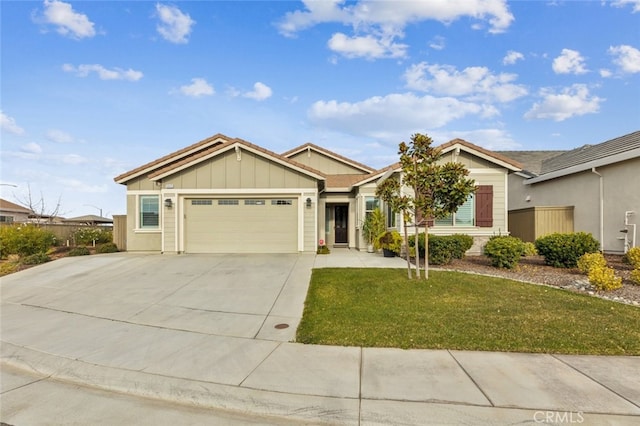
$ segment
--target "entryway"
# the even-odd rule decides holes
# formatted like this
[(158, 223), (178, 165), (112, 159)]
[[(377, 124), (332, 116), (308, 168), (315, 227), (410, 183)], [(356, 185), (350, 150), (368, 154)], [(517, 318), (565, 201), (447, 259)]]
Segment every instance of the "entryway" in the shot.
[(349, 242), (348, 239), (348, 205), (334, 205), (334, 244), (338, 246), (347, 246)]

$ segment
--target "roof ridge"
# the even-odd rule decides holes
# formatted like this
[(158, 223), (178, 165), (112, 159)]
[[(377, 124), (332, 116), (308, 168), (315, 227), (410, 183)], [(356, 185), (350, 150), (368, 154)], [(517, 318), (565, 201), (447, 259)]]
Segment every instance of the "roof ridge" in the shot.
[(375, 169), (371, 167), (359, 162), (337, 153), (327, 149), (319, 146), (310, 142), (306, 143), (282, 153), (282, 155), (286, 157), (289, 155), (303, 151), (306, 148), (312, 148), (320, 152), (337, 158), (341, 160), (354, 165), (369, 172), (375, 171)]

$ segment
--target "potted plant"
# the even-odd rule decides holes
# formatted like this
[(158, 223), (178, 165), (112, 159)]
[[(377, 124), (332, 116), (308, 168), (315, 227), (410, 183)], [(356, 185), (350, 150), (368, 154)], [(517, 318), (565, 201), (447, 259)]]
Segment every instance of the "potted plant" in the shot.
[(378, 208), (366, 214), (365, 220), (362, 227), (363, 238), (364, 238), (367, 244), (367, 252), (372, 253), (374, 252), (374, 244), (376, 237), (386, 230), (386, 219), (382, 211)]
[(379, 235), (377, 239), (377, 244), (383, 251), (384, 257), (393, 257), (399, 254), (401, 250), (403, 240), (402, 237), (398, 231), (393, 230), (391, 231), (386, 231)]

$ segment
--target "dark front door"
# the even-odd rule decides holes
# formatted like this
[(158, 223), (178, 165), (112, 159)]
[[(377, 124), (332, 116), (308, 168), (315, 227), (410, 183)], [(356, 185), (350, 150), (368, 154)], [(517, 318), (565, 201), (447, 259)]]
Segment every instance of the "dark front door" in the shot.
[(348, 243), (348, 206), (344, 205), (335, 206), (334, 214), (335, 232), (335, 244), (344, 244)]

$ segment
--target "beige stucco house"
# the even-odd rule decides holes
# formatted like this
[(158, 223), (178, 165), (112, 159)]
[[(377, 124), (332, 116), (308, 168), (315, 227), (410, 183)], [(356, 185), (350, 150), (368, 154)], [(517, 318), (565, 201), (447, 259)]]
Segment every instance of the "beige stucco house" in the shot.
[[(533, 208), (560, 207), (569, 206), (573, 210), (572, 224), (573, 230), (591, 233), (601, 244), (601, 248), (606, 252), (621, 253), (631, 246), (640, 244), (637, 226), (640, 222), (640, 130), (596, 145), (586, 145), (576, 149), (551, 155), (541, 161), (540, 170), (533, 173), (516, 173), (509, 176), (509, 209), (511, 213)], [(507, 154), (518, 159), (517, 153)], [(526, 158), (521, 159), (527, 168)]]
[[(365, 250), (366, 244), (361, 235), (361, 226), (367, 212), (379, 207), (387, 212), (388, 228), (402, 229), (401, 217), (389, 211), (375, 196), (376, 182), (400, 174), (399, 164), (377, 170), (312, 144), (305, 144), (282, 154), (275, 153), (243, 140), (218, 134), (118, 176), (114, 181), (127, 186), (127, 251), (159, 251), (167, 253), (235, 253), (268, 252), (275, 253), (314, 252), (319, 244)], [(466, 233), (473, 236), (479, 241), (473, 250), (478, 251), (480, 243), (492, 235), (507, 232), (508, 175), (522, 169), (517, 162), (462, 140), (457, 139), (442, 145), (443, 161), (459, 161), (466, 165), (479, 189), (452, 217), (435, 222), (429, 232), (436, 234)]]
[(28, 222), (30, 215), (33, 215), (33, 211), (29, 209), (19, 205), (3, 199), (0, 199), (0, 223), (21, 223)]

